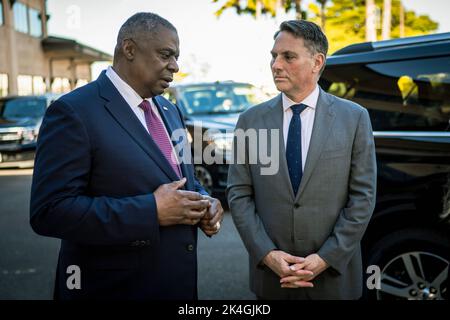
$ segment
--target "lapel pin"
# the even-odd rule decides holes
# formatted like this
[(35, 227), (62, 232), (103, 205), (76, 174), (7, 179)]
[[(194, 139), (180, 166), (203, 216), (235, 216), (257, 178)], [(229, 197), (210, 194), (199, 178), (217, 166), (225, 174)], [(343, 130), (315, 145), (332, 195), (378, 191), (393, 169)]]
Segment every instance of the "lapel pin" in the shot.
[(167, 111), (169, 109), (167, 107), (163, 106), (163, 109)]

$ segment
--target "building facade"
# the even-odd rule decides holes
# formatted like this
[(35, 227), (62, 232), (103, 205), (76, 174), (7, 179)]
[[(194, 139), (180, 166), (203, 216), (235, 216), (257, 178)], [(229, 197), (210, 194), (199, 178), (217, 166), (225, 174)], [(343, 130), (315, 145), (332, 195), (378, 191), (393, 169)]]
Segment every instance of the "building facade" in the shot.
[(50, 18), (46, 9), (46, 0), (0, 0), (0, 96), (40, 94), (48, 92), (59, 93), (67, 92), (81, 85), (85, 84), (91, 80), (91, 63), (98, 61), (112, 61), (112, 56), (98, 50), (89, 47), (70, 39), (48, 36), (47, 23)]

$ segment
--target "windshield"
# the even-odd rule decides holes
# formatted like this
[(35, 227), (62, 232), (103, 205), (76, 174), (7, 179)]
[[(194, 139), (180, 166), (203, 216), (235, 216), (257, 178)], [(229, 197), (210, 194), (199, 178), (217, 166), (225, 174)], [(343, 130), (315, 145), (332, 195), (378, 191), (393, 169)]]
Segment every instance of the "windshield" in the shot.
[(250, 85), (214, 85), (204, 86), (196, 86), (184, 87), (181, 91), (181, 99), (185, 108), (187, 113), (191, 115), (204, 114), (231, 113), (235, 113), (240, 112), (250, 107), (263, 101), (265, 97), (262, 91)]
[(46, 109), (46, 99), (28, 98), (20, 98), (16, 99), (2, 101), (0, 102), (0, 106), (1, 118), (6, 119), (31, 118), (36, 118), (43, 117)]

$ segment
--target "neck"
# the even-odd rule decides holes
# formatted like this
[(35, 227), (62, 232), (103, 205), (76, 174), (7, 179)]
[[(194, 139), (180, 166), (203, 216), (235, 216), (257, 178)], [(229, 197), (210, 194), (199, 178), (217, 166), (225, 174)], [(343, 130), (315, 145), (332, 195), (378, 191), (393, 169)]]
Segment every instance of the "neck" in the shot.
[(299, 92), (300, 91), (294, 92), (283, 92), (288, 98), (297, 103), (300, 103), (314, 91), (317, 85), (317, 83), (315, 83), (305, 88)]

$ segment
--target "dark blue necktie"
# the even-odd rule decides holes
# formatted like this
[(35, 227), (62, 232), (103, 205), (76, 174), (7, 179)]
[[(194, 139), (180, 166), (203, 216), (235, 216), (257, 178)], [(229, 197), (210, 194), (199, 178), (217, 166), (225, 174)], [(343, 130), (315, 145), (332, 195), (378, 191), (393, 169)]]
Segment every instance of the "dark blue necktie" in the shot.
[(301, 120), (300, 116), (301, 112), (307, 108), (307, 106), (303, 104), (297, 104), (290, 107), (293, 112), (293, 116), (290, 122), (287, 141), (286, 152), (286, 156), (289, 174), (294, 194), (297, 194), (298, 189), (303, 175), (302, 168), (301, 127)]

